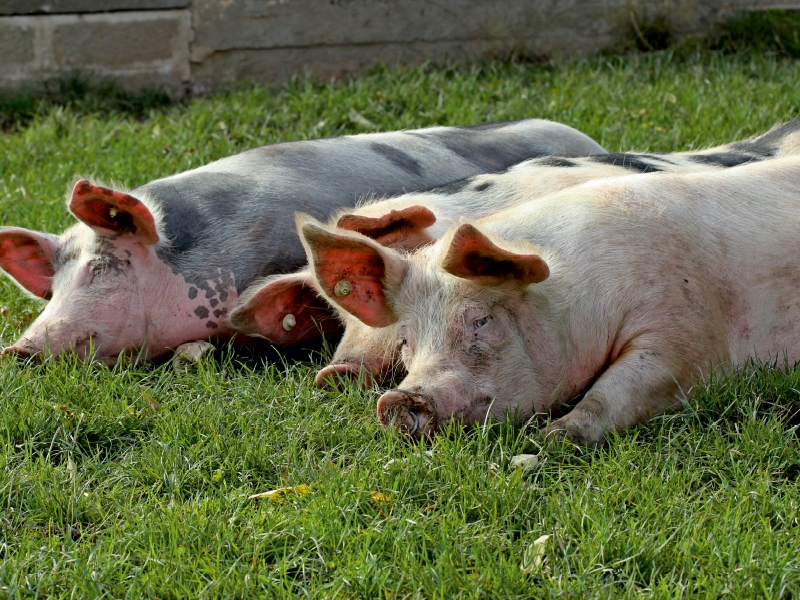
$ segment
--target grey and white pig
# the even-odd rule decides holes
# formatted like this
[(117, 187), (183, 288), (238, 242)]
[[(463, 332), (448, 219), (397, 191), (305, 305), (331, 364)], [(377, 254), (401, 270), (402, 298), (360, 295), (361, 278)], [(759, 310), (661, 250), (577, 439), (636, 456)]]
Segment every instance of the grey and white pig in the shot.
[(575, 129), (552, 122), (532, 119), (516, 122), (362, 135), (278, 144), (251, 150), (181, 174), (150, 182), (129, 192), (108, 189), (83, 180), (76, 183), (67, 207), (79, 222), (59, 236), (12, 227), (0, 230), (0, 267), (27, 292), (50, 301), (39, 317), (5, 353), (26, 355), (72, 350), (85, 359), (93, 348), (93, 357), (113, 364), (123, 352), (154, 359), (185, 342), (230, 334), (228, 315), (241, 292), (257, 278), (298, 268), (305, 258), (293, 226), (293, 212), (301, 210), (323, 219), (342, 206), (352, 206), (362, 195), (382, 195), (429, 188), (473, 174), (505, 168), (528, 157), (554, 154), (587, 155), (606, 152), (596, 143)]
[(371, 327), (396, 326), (407, 378), (379, 399), (377, 409), (381, 422), (415, 437), (431, 434), (453, 418), (468, 424), (491, 416), (500, 420), (512, 411), (524, 419), (578, 401), (569, 413), (551, 424), (546, 432), (587, 446), (601, 443), (608, 432), (623, 430), (677, 405), (708, 372), (741, 368), (750, 359), (798, 362), (800, 352), (800, 157), (792, 156), (721, 171), (680, 174), (634, 175), (586, 183), (477, 221), (457, 223), (441, 240), (410, 255), (381, 245), (363, 235), (329, 228), (305, 216), (298, 224), (317, 283), (327, 299)]
[[(407, 194), (367, 204), (350, 211), (339, 211), (327, 224), (364, 234), (384, 245), (411, 251), (441, 238), (454, 221), (462, 217), (479, 219), (505, 208), (596, 179), (635, 173), (674, 173), (721, 169), (800, 153), (800, 118), (775, 127), (766, 134), (704, 150), (666, 154), (616, 153), (581, 158), (542, 157), (528, 160), (499, 173), (481, 174), (428, 191)], [(339, 325), (326, 301), (317, 294), (313, 276), (307, 269), (296, 273), (276, 276), (256, 283), (243, 294), (231, 317), (234, 327), (247, 334), (264, 337), (279, 345), (304, 342), (338, 330)], [(347, 312), (339, 311), (339, 319), (344, 325), (344, 334), (336, 349), (332, 362), (318, 373), (316, 381), (322, 388), (342, 376), (380, 383), (395, 371), (398, 356), (397, 333), (393, 327), (369, 328)]]

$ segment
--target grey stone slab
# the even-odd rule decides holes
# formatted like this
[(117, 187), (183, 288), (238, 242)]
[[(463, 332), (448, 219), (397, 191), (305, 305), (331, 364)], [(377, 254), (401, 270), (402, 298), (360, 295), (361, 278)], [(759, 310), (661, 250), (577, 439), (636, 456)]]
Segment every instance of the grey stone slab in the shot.
[(179, 8), (185, 8), (191, 5), (191, 0), (0, 0), (0, 15), (62, 14), (75, 13), (90, 13), (129, 10), (159, 10)]
[(140, 11), (70, 15), (16, 16), (0, 17), (0, 43), (14, 45), (6, 54), (11, 60), (0, 61), (0, 88), (9, 90), (24, 89), (40, 89), (48, 82), (76, 75), (92, 80), (111, 80), (125, 88), (161, 87), (177, 98), (184, 95), (190, 83), (189, 47), (192, 37), (190, 13), (187, 9), (163, 11)]
[(18, 23), (8, 19), (0, 19), (0, 58), (0, 76), (5, 72), (26, 67), (35, 59), (35, 29), (23, 23)]
[(100, 66), (114, 69), (123, 68), (138, 64), (170, 59), (174, 53), (172, 41), (178, 37), (180, 23), (174, 19), (162, 19), (157, 20), (113, 22), (107, 21), (65, 23), (54, 28), (53, 35), (53, 52), (56, 64), (66, 67), (84, 67)]

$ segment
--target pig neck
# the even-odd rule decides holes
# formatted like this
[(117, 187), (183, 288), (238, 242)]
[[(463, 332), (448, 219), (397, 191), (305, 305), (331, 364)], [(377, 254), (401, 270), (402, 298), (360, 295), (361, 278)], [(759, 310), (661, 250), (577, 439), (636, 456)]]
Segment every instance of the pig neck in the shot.
[(183, 343), (217, 336), (225, 338), (231, 335), (231, 329), (227, 314), (234, 308), (238, 296), (231, 274), (221, 275), (212, 279), (187, 281), (183, 275), (177, 274), (151, 251), (151, 274), (146, 278), (153, 283), (148, 285), (154, 292), (150, 298), (145, 298), (146, 338), (143, 348), (149, 358), (156, 358)]

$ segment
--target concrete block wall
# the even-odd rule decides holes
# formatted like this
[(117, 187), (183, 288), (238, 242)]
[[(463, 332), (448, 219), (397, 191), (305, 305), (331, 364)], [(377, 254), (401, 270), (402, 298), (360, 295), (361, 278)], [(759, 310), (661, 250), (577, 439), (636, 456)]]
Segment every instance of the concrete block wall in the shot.
[(176, 97), (190, 91), (201, 94), (246, 78), (269, 84), (281, 83), (294, 74), (306, 74), (323, 79), (355, 73), (381, 61), (388, 63), (461, 62), (516, 52), (540, 56), (593, 54), (630, 37), (632, 18), (643, 22), (665, 16), (677, 37), (707, 32), (734, 11), (774, 8), (800, 8), (800, 0), (0, 0), (0, 89), (36, 88), (48, 81), (76, 74), (91, 78), (110, 78), (127, 88), (160, 86)]

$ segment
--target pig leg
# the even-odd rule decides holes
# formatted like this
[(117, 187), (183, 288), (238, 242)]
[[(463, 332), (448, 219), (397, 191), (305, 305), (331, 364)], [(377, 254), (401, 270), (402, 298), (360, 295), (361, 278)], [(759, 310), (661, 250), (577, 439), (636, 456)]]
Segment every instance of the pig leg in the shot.
[(667, 410), (679, 406), (681, 393), (687, 389), (693, 369), (687, 365), (703, 362), (688, 362), (685, 357), (678, 357), (671, 348), (681, 348), (673, 341), (638, 340), (628, 344), (621, 354), (604, 372), (570, 413), (552, 423), (546, 430), (547, 439), (565, 438), (574, 443), (587, 446), (595, 446), (603, 443), (606, 433), (626, 429)]

